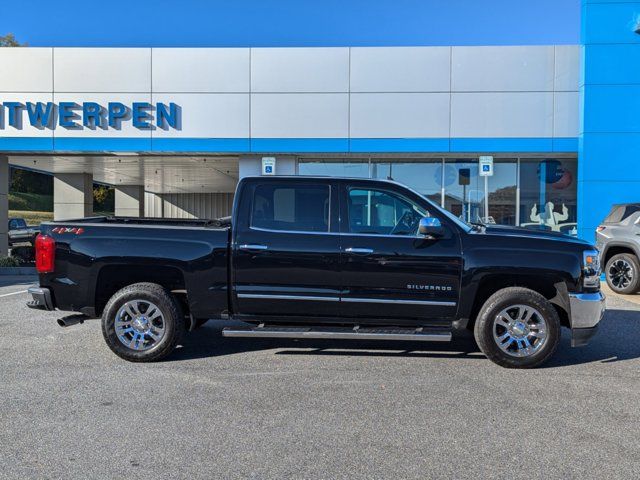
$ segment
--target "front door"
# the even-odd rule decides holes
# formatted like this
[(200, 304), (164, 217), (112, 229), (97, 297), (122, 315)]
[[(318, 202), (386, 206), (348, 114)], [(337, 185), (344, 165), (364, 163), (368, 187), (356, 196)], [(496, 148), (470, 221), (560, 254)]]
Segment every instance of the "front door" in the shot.
[(340, 288), (339, 261), (340, 256), (337, 205), (338, 194), (331, 182), (297, 179), (293, 181), (273, 178), (249, 184), (243, 189), (237, 217), (238, 225), (234, 225), (235, 235), (233, 243), (234, 311), (240, 317), (260, 317), (266, 320), (312, 322), (319, 317), (337, 317), (339, 313)]
[(392, 186), (377, 188), (355, 182), (343, 184), (341, 191), (341, 209), (342, 257), (341, 262), (343, 291), (341, 312), (344, 317), (368, 319), (378, 323), (415, 324), (417, 320), (451, 320), (455, 315), (458, 301), (462, 260), (458, 234), (445, 218), (440, 219), (445, 228), (445, 235), (440, 238), (427, 238), (418, 234), (418, 223), (421, 217), (440, 215), (436, 210), (428, 211), (429, 204), (422, 199), (409, 196)]

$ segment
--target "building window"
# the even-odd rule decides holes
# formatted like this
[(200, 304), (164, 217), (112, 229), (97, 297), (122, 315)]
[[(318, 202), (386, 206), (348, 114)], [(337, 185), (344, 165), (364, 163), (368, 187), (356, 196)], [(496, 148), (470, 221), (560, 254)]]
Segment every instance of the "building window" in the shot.
[(460, 218), (468, 222), (480, 222), (483, 215), (484, 190), (482, 190), (484, 184), (479, 182), (478, 167), (478, 159), (446, 159), (445, 162), (443, 183), (444, 183), (444, 207)]
[(506, 225), (517, 225), (517, 187), (518, 165), (517, 159), (494, 159), (494, 175), (487, 178), (488, 186), (489, 212), (489, 221), (499, 224)]
[(298, 162), (298, 173), (301, 175), (342, 177), (357, 178), (369, 178), (369, 163), (368, 159), (360, 159), (338, 160), (332, 159), (328, 160), (320, 159), (311, 159)]
[(575, 159), (521, 159), (520, 166), (520, 225), (524, 227), (565, 233), (573, 235), (577, 234), (576, 222), (577, 218), (577, 163)]
[(486, 221), (506, 225), (515, 225), (576, 235), (577, 199), (577, 158), (541, 159), (494, 158), (494, 175), (487, 178), (488, 217), (485, 210), (485, 179), (479, 176), (479, 157), (467, 158), (402, 159), (398, 160), (374, 158), (370, 159), (318, 160), (299, 160), (299, 174), (386, 179), (393, 180), (406, 185), (468, 222)]
[(379, 160), (372, 161), (371, 171), (372, 173), (372, 178), (392, 180), (408, 186), (417, 192), (425, 196), (437, 204), (441, 205), (442, 187), (442, 174), (443, 170), (442, 159), (414, 161), (401, 161)]

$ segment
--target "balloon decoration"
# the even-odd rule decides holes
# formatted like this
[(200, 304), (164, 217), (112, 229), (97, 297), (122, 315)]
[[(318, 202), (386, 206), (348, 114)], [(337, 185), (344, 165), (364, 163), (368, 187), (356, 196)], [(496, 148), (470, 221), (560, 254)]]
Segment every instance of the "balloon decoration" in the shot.
[(540, 162), (537, 169), (538, 179), (548, 184), (554, 189), (558, 190), (562, 190), (570, 186), (573, 181), (573, 176), (569, 170), (565, 168), (559, 160), (545, 160)]

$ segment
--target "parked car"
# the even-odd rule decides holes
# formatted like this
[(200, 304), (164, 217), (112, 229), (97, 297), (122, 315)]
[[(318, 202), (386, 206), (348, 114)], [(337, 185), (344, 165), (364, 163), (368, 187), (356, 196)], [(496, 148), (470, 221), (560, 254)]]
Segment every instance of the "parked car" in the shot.
[(640, 203), (630, 203), (626, 204), (614, 205), (610, 212), (596, 230), (596, 239), (597, 247), (601, 253), (601, 261), (604, 268), (607, 284), (613, 291), (623, 294), (631, 294), (640, 291)]
[(542, 232), (512, 227), (471, 225), (406, 187), (389, 181), (295, 176), (243, 178), (238, 184), (232, 220), (213, 221), (115, 218), (104, 217), (44, 224), (35, 245), (40, 284), (31, 288), (31, 308), (82, 312), (59, 320), (62, 326), (79, 323), (88, 318), (101, 317), (104, 340), (117, 355), (129, 361), (154, 361), (169, 355), (186, 330), (192, 330), (209, 319), (242, 321), (244, 326), (225, 327), (221, 333), (227, 337), (260, 337), (424, 341), (449, 341), (456, 332), (472, 330), (483, 354), (501, 366), (519, 368), (536, 367), (551, 357), (559, 343), (561, 326), (570, 328), (573, 346), (585, 345), (595, 333), (604, 311), (604, 297), (600, 290), (598, 252), (587, 242), (555, 232)]
[(29, 243), (34, 246), (35, 238), (39, 232), (39, 227), (28, 226), (26, 222), (23, 218), (10, 218), (8, 222), (8, 235), (9, 247), (19, 243)]

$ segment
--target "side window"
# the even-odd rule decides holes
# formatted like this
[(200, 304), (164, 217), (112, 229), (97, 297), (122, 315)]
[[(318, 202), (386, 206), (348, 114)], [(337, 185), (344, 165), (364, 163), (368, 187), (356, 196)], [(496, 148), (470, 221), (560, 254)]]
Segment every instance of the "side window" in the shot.
[(351, 188), (348, 192), (349, 233), (370, 234), (397, 235), (411, 236), (417, 235), (419, 222), (421, 218), (429, 216), (428, 212), (412, 201), (394, 193), (378, 190)]
[(329, 232), (330, 190), (329, 186), (323, 185), (297, 185), (293, 186), (272, 184), (263, 184), (256, 187), (252, 204), (251, 221), (251, 227), (273, 230), (309, 232)]
[(16, 229), (18, 228), (18, 224), (16, 220), (14, 219), (9, 222), (9, 229), (12, 230)]
[(614, 206), (610, 212), (607, 216), (604, 221), (604, 223), (616, 223), (621, 221), (624, 213), (624, 207), (622, 206)]

